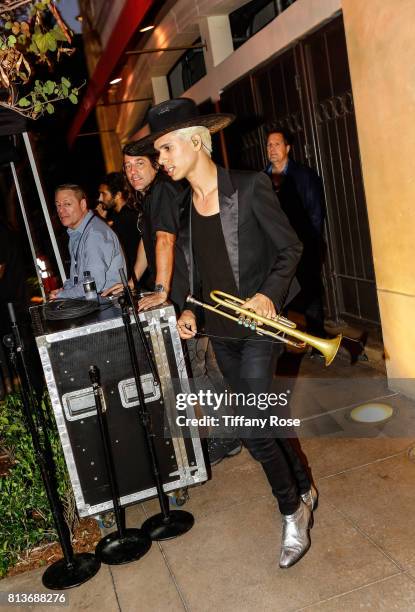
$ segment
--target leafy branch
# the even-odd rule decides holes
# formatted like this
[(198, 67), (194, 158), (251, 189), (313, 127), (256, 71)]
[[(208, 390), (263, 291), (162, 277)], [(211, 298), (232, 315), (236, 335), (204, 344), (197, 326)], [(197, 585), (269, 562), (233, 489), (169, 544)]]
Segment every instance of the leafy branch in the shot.
[[(0, 3), (0, 16), (4, 26), (0, 34), (0, 86), (7, 90), (9, 98), (1, 104), (35, 120), (46, 112), (50, 114), (54, 113), (54, 103), (68, 98), (75, 105), (78, 101), (78, 94), (80, 87), (73, 87), (68, 79), (63, 76), (60, 82), (52, 80), (43, 81), (36, 80), (33, 87), (29, 89), (35, 63), (45, 63), (51, 71), (54, 61), (59, 61), (62, 55), (70, 55), (76, 50), (70, 46), (72, 33), (63, 20), (53, 0), (43, 0), (36, 2), (32, 1), (15, 13), (17, 2), (13, 3), (14, 10), (3, 10)], [(24, 95), (19, 94), (22, 87), (27, 90)], [(52, 15), (53, 26), (48, 25)], [(49, 12), (49, 19), (44, 19)]]
[(54, 103), (62, 100), (67, 99), (74, 104), (78, 104), (78, 94), (80, 87), (72, 87), (70, 82), (67, 78), (62, 77), (60, 82), (49, 80), (42, 82), (36, 79), (34, 89), (24, 97), (18, 99), (17, 106), (23, 109), (26, 114), (33, 118), (43, 114), (45, 111), (49, 114), (54, 114)]

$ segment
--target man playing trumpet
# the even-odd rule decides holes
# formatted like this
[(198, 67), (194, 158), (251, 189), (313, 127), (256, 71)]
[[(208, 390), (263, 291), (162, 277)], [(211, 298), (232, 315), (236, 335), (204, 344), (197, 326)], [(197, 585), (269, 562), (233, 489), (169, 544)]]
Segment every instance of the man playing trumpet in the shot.
[[(280, 207), (268, 177), (261, 173), (229, 171), (215, 165), (211, 158), (211, 134), (227, 126), (234, 118), (230, 115), (220, 114), (199, 116), (193, 100), (181, 98), (164, 102), (151, 108), (148, 115), (151, 134), (144, 139), (152, 142), (159, 153), (159, 161), (173, 180), (187, 179), (191, 186), (177, 197), (182, 211), (173, 284), (176, 303), (184, 303), (189, 292), (211, 304), (209, 294), (214, 288), (239, 297), (251, 296), (243, 306), (267, 318), (273, 318), (298, 291), (294, 275), (302, 250), (301, 244)], [(269, 438), (247, 438), (242, 440), (253, 458), (261, 463), (283, 516), (283, 530), (280, 567), (287, 568), (296, 563), (310, 548), (309, 530), (312, 522), (312, 510), (316, 495), (305, 470), (288, 441)], [(261, 393), (269, 390), (282, 344), (271, 341), (259, 341), (252, 330), (206, 311), (205, 329), (210, 336), (219, 367), (234, 391)], [(177, 322), (181, 339), (191, 339), (198, 332), (194, 305), (186, 305)]]

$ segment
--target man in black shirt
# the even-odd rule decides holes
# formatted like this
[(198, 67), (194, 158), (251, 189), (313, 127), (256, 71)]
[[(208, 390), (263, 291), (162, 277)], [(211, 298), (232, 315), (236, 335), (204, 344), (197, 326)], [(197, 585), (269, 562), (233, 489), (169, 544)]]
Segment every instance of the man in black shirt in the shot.
[[(173, 180), (187, 179), (191, 187), (176, 198), (183, 208), (178, 242), (184, 257), (177, 257), (174, 283), (181, 285), (175, 289), (184, 309), (178, 321), (179, 333), (183, 339), (193, 338), (198, 331), (194, 308), (184, 303), (188, 291), (206, 301), (210, 301), (209, 293), (212, 288), (225, 290), (245, 299), (244, 307), (271, 319), (298, 290), (298, 284), (292, 282), (301, 253), (301, 245), (279, 205), (268, 178), (262, 173), (231, 172), (216, 166), (211, 159), (211, 135), (230, 124), (233, 116), (220, 114), (200, 117), (193, 100), (182, 98), (164, 102), (150, 109), (148, 117), (151, 132), (143, 142), (153, 143), (159, 152), (159, 160)], [(312, 523), (312, 510), (315, 499), (308, 476), (297, 457), (287, 457), (284, 444), (275, 438), (259, 438), (246, 436), (243, 441), (253, 458), (261, 463), (283, 515), (283, 529), (280, 568), (292, 567), (310, 548), (309, 529)], [(234, 391), (258, 395), (270, 389), (280, 343), (258, 341), (257, 337), (237, 338), (232, 324), (222, 326), (221, 338), (213, 337), (212, 343), (220, 369)], [(215, 330), (212, 318), (207, 320), (207, 334)], [(293, 473), (299, 482), (298, 488)]]
[(128, 204), (128, 199), (129, 193), (125, 183), (125, 179), (123, 173), (113, 172), (106, 175), (99, 187), (99, 202), (104, 210), (111, 212), (112, 229), (117, 234), (125, 255), (128, 273), (131, 276), (137, 256), (138, 247), (140, 240), (140, 235), (137, 229), (138, 212)]
[[(136, 233), (141, 232), (142, 238), (137, 252), (133, 269), (135, 280), (139, 281), (147, 269), (150, 277), (148, 283), (155, 291), (139, 300), (139, 310), (160, 305), (166, 301), (170, 292), (173, 271), (174, 251), (179, 220), (179, 209), (172, 203), (180, 191), (180, 187), (174, 184), (160, 169), (156, 160), (157, 154), (152, 146), (143, 146), (138, 142), (132, 142), (124, 146), (124, 170), (128, 181), (135, 193), (136, 206), (140, 212), (139, 221), (139, 228), (136, 227)], [(117, 294), (123, 287), (119, 284), (112, 287), (102, 295)], [(133, 286), (133, 278), (129, 284)]]

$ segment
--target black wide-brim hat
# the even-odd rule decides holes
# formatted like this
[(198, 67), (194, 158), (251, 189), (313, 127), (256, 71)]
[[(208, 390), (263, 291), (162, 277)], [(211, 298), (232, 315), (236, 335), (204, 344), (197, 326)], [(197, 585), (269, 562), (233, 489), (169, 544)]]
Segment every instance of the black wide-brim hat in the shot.
[[(219, 113), (204, 115), (200, 115), (197, 107), (194, 101), (188, 98), (179, 98), (165, 101), (152, 107), (149, 109), (147, 118), (150, 129), (150, 134), (135, 142), (128, 144), (137, 146), (130, 148), (137, 151), (141, 150), (145, 151), (152, 147), (155, 140), (166, 134), (186, 127), (201, 126), (205, 127), (213, 134), (227, 127), (235, 118), (234, 114), (223, 113)], [(136, 153), (136, 155), (147, 155), (144, 153)], [(124, 151), (130, 145), (126, 145)]]

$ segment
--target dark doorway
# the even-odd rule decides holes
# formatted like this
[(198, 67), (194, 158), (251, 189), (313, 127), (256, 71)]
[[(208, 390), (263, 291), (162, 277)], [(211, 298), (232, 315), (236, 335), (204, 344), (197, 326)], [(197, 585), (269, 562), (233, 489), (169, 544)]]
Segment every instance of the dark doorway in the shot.
[(294, 135), (292, 154), (296, 160), (314, 167), (323, 179), (327, 209), (326, 226), (327, 253), (324, 270), (325, 302), (327, 317), (338, 322), (342, 318), (380, 324), (368, 219), (364, 191), (346, 43), (342, 17), (338, 17), (289, 49), (260, 69), (242, 79), (225, 90), (221, 98), (222, 111), (234, 112), (238, 117), (235, 127), (226, 137), (231, 167), (258, 169), (265, 167), (265, 131), (275, 125), (287, 127)]

